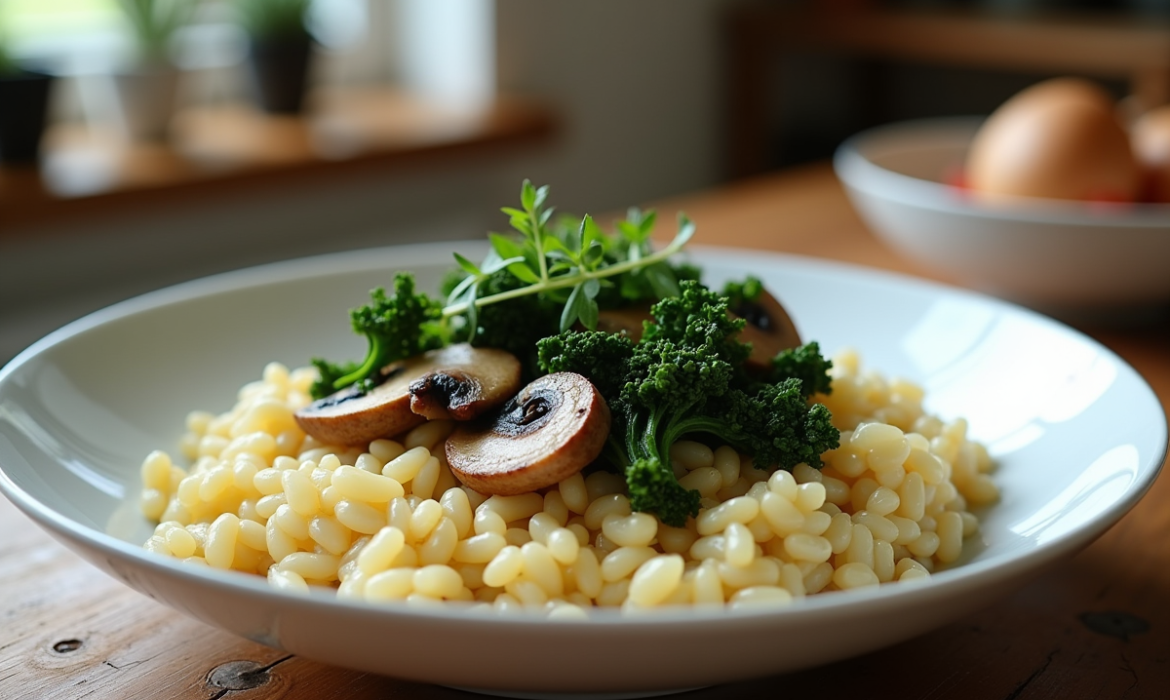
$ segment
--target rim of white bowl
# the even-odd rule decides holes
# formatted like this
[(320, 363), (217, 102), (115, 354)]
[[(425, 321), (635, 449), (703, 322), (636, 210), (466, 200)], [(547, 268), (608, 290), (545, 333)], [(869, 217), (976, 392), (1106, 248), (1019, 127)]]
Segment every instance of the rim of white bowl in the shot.
[(985, 118), (977, 115), (901, 121), (871, 128), (849, 137), (837, 149), (833, 158), (834, 171), (845, 185), (875, 198), (889, 200), (921, 209), (1000, 221), (1024, 221), (1065, 226), (1111, 226), (1136, 229), (1166, 229), (1170, 235), (1170, 204), (1142, 203), (1074, 202), (1065, 200), (1004, 196), (1001, 204), (992, 206), (975, 201), (960, 188), (935, 180), (922, 179), (880, 166), (871, 160), (872, 155), (928, 149), (929, 145), (915, 146), (913, 140), (967, 144)]
[[(164, 557), (67, 517), (21, 488), (0, 464), (0, 492), (43, 528), (65, 539), (83, 541), (107, 555), (131, 560), (167, 578), (196, 579), (216, 590), (277, 601), (277, 605), (307, 606), (317, 609), (337, 609), (393, 619), (400, 616), (429, 618), (471, 625), (585, 627), (618, 625), (624, 628), (703, 625), (774, 625), (778, 619), (796, 619), (833, 611), (846, 614), (876, 604), (908, 605), (921, 598), (947, 598), (1007, 579), (1039, 574), (1047, 565), (1067, 557), (1100, 537), (1145, 496), (1161, 471), (1167, 452), (1167, 417), (1148, 382), (1119, 355), (1079, 331), (1017, 304), (949, 285), (874, 268), (792, 254), (711, 246), (690, 246), (688, 250), (702, 252), (706, 260), (741, 261), (748, 255), (783, 264), (797, 264), (827, 276), (865, 277), (878, 284), (897, 284), (972, 297), (1014, 310), (1039, 323), (1055, 325), (1099, 347), (1135, 377), (1161, 413), (1161, 450), (1146, 480), (1127, 489), (1123, 496), (1088, 520), (1029, 551), (1003, 555), (938, 572), (925, 583), (907, 586), (883, 586), (803, 598), (797, 606), (743, 611), (684, 608), (657, 611), (643, 616), (627, 616), (611, 610), (592, 610), (587, 620), (551, 619), (542, 614), (470, 615), (460, 607), (418, 609), (405, 606), (386, 606), (325, 596), (287, 593), (270, 587), (264, 579), (237, 572), (209, 570)], [(195, 296), (222, 294), (279, 281), (386, 267), (385, 251), (395, 251), (394, 267), (434, 263), (436, 251), (450, 252), (454, 245), (485, 246), (484, 242), (450, 241), (384, 247), (341, 252), (272, 263), (216, 274), (132, 297), (79, 318), (35, 342), (0, 369), (0, 386), (43, 352), (99, 325)]]

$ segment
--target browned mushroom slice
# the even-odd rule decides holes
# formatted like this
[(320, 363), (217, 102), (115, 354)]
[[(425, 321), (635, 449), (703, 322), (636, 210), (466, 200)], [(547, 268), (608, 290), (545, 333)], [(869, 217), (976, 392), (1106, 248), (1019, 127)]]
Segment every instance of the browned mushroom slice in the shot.
[(635, 343), (639, 342), (643, 334), (645, 321), (653, 321), (653, 317), (650, 312), (650, 304), (642, 304), (623, 308), (603, 310), (598, 312), (597, 330), (612, 333), (624, 333)]
[(438, 352), (434, 369), (408, 386), (411, 396), (410, 407), (413, 412), (432, 420), (439, 419), (470, 420), (493, 408), (502, 404), (516, 394), (521, 385), (521, 364), (515, 356), (504, 350), (485, 348), (474, 348), (465, 343), (448, 347)]
[[(295, 413), (296, 421), (306, 433), (327, 444), (362, 445), (372, 440), (401, 433), (425, 422), (428, 418), (473, 417), (505, 402), (520, 385), (520, 365), (517, 359), (505, 351), (474, 348), (461, 344), (431, 351), (389, 366), (383, 370), (385, 381), (364, 395), (350, 387), (315, 402)], [(426, 414), (413, 411), (412, 386), (434, 376), (423, 394), (422, 404)]]
[(454, 475), (467, 486), (482, 493), (497, 495), (517, 495), (552, 485), (581, 470), (599, 455), (607, 439), (611, 422), (610, 411), (603, 397), (585, 377), (574, 373), (562, 372), (544, 376), (529, 384), (490, 421), (459, 425), (446, 442), (447, 461)]
[(763, 290), (756, 301), (743, 303), (730, 310), (736, 315), (745, 319), (747, 323), (738, 338), (742, 342), (752, 344), (752, 352), (746, 362), (748, 370), (754, 372), (766, 372), (771, 366), (771, 359), (781, 351), (801, 346), (802, 342), (796, 327), (782, 305), (767, 291)]
[(416, 359), (389, 365), (383, 372), (387, 375), (386, 381), (364, 395), (353, 387), (347, 388), (312, 403), (295, 413), (295, 420), (307, 434), (326, 444), (361, 445), (376, 439), (401, 433), (425, 422), (426, 418), (410, 411), (409, 385), (419, 376), (415, 370)]

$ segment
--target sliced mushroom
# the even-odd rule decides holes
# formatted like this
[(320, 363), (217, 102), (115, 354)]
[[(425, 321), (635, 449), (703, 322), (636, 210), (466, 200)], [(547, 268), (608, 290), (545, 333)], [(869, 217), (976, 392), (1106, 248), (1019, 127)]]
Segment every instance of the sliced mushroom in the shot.
[(742, 342), (752, 344), (752, 351), (745, 364), (750, 372), (766, 372), (771, 366), (771, 359), (781, 351), (801, 346), (802, 342), (796, 327), (782, 305), (767, 290), (763, 290), (755, 302), (745, 302), (730, 310), (736, 315), (745, 319), (747, 323), (738, 338)]
[(624, 333), (635, 343), (639, 342), (644, 332), (644, 322), (654, 320), (650, 312), (651, 304), (641, 304), (624, 308), (603, 310), (598, 312), (597, 330), (612, 333)]
[[(473, 348), (464, 343), (425, 353), (382, 369), (385, 381), (364, 395), (352, 388), (345, 389), (311, 404), (295, 414), (297, 422), (306, 433), (323, 442), (331, 444), (360, 445), (376, 439), (401, 433), (423, 423), (429, 418), (453, 418), (467, 420), (506, 402), (520, 386), (520, 363), (514, 356), (502, 350)], [(415, 385), (419, 388), (416, 409)]]
[[(746, 362), (748, 370), (754, 373), (767, 372), (771, 365), (771, 359), (782, 350), (798, 347), (802, 344), (798, 331), (782, 305), (767, 290), (763, 290), (755, 302), (745, 302), (729, 310), (732, 315), (745, 319), (747, 323), (738, 337), (739, 342), (752, 343), (752, 352)], [(616, 309), (599, 311), (597, 329), (612, 333), (625, 333), (634, 343), (639, 342), (644, 332), (644, 321), (655, 321), (650, 311), (651, 305), (645, 304)]]
[(611, 422), (610, 411), (603, 397), (585, 377), (574, 373), (562, 372), (541, 377), (527, 386), (489, 421), (460, 424), (446, 442), (446, 457), (451, 470), (462, 483), (479, 492), (496, 495), (514, 495), (529, 492), (552, 485), (581, 470), (599, 455), (607, 439)]
[(474, 348), (466, 344), (457, 344), (439, 351), (436, 360), (437, 366), (433, 371), (418, 379), (409, 386), (411, 396), (410, 407), (413, 412), (432, 420), (439, 419), (470, 420), (503, 403), (513, 396), (521, 386), (521, 364), (515, 356), (504, 350), (485, 348)]

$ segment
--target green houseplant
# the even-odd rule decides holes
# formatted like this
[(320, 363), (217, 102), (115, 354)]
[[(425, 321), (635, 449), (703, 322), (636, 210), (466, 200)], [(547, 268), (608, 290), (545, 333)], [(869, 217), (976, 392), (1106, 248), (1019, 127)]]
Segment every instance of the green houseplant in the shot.
[(113, 73), (112, 78), (117, 99), (115, 120), (120, 124), (126, 136), (133, 140), (160, 140), (165, 138), (175, 107), (178, 72), (170, 58), (169, 51), (175, 33), (189, 22), (200, 0), (118, 0), (133, 38), (133, 53), (128, 65)]
[(199, 0), (118, 0), (133, 33), (139, 61), (146, 64), (156, 64), (170, 65), (169, 52), (171, 42), (176, 32), (190, 21)]
[(0, 26), (0, 163), (22, 163), (35, 162), (39, 157), (41, 141), (46, 121), (48, 103), (53, 76), (23, 67), (9, 53), (4, 28)]
[(249, 66), (258, 104), (265, 112), (281, 114), (294, 114), (302, 111), (312, 50), (313, 40), (306, 23), (306, 16), (312, 0), (236, 0), (240, 21), (249, 38)]

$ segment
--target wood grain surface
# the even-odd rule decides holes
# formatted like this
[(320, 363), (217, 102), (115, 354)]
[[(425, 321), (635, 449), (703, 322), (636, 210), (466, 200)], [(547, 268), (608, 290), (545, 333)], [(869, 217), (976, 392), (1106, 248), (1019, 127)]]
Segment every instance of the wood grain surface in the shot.
[[(1121, 522), (1090, 547), (1002, 601), (932, 633), (866, 656), (800, 672), (693, 691), (676, 697), (692, 699), (758, 697), (843, 697), (915, 699), (1032, 699), (1165, 698), (1170, 685), (1170, 478), (1164, 472), (1144, 499)], [(248, 642), (181, 616), (106, 576), (51, 539), (6, 500), (0, 505), (0, 699), (155, 698), (254, 700), (284, 698), (299, 700), (473, 698), (472, 694), (329, 667)], [(657, 204), (662, 212), (684, 209), (700, 226), (696, 242), (795, 252), (931, 276), (884, 249), (859, 223), (827, 165), (817, 165)], [(1117, 352), (1148, 379), (1165, 406), (1170, 398), (1170, 329), (1164, 324), (1123, 330), (1085, 329)]]

